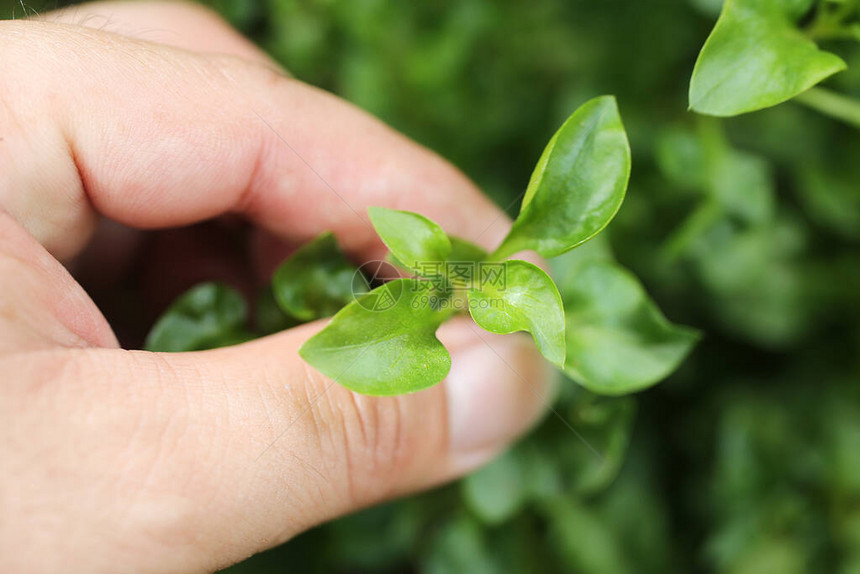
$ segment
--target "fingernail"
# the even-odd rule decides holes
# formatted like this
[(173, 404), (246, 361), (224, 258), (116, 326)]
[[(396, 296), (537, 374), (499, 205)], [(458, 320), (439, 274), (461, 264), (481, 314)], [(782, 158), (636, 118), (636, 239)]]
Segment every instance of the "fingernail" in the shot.
[(513, 440), (534, 425), (554, 398), (558, 375), (554, 368), (539, 355), (530, 338), (522, 334), (496, 335), (485, 332), (471, 322), (465, 320), (452, 326), (446, 336), (454, 342), (449, 348), (452, 352), (452, 367), (446, 382), (448, 396), (449, 446), (456, 465), (463, 471), (480, 465), (502, 450)]

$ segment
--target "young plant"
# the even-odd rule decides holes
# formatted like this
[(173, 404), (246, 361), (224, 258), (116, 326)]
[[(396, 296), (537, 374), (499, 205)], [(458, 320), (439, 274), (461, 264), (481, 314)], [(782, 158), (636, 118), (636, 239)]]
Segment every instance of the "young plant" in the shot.
[[(716, 25), (702, 49), (695, 66), (689, 89), (690, 108), (700, 113), (717, 116), (732, 116), (773, 106), (793, 98), (824, 113), (860, 127), (860, 103), (845, 97), (813, 86), (848, 67), (837, 55), (819, 48), (816, 42), (824, 40), (860, 40), (860, 3), (854, 0), (726, 0)], [(809, 16), (815, 4), (814, 16)]]
[[(597, 261), (585, 253), (562, 261), (556, 266), (566, 278), (560, 291), (547, 273), (532, 263), (508, 257), (529, 249), (549, 259), (574, 249), (597, 235), (613, 218), (624, 198), (630, 171), (630, 150), (615, 99), (606, 95), (585, 103), (556, 131), (540, 158), (524, 194), (520, 213), (507, 236), (492, 253), (445, 232), (439, 225), (419, 214), (376, 207), (367, 210), (373, 226), (389, 250), (389, 261), (407, 274), (376, 286), (381, 262), (372, 266), (371, 282), (342, 255), (332, 234), (325, 233), (293, 254), (274, 273), (271, 293), (263, 293), (257, 307), (257, 328), (269, 333), (273, 328), (334, 315), (329, 324), (300, 347), (300, 355), (317, 370), (353, 391), (374, 395), (392, 395), (422, 390), (443, 380), (451, 367), (451, 356), (436, 336), (437, 328), (459, 312), (468, 312), (478, 326), (493, 333), (529, 332), (542, 356), (592, 392), (615, 395), (637, 391), (655, 383), (673, 371), (698, 339), (696, 332), (667, 322), (636, 280), (603, 252)], [(155, 326), (153, 343), (164, 341), (182, 308), (176, 306)], [(225, 341), (241, 321), (234, 312), (221, 338), (209, 335), (207, 340)]]
[(543, 356), (589, 389), (609, 394), (621, 394), (649, 386), (672, 371), (697, 340), (693, 331), (669, 325), (647, 298), (639, 285), (609, 261), (601, 273), (590, 274), (581, 289), (569, 289), (570, 299), (564, 302), (553, 280), (540, 268), (526, 261), (505, 259), (519, 251), (530, 250), (551, 259), (582, 244), (598, 234), (614, 216), (623, 200), (630, 172), (630, 151), (616, 103), (613, 97), (600, 97), (586, 103), (563, 124), (541, 155), (525, 193), (519, 215), (506, 238), (491, 254), (461, 239), (448, 236), (439, 225), (418, 214), (375, 207), (369, 210), (371, 222), (390, 251), (391, 259), (414, 276), (389, 282), (360, 297), (336, 314), (328, 326), (305, 343), (299, 352), (311, 365), (348, 388), (362, 393), (384, 395), (416, 391), (434, 385), (444, 378), (450, 367), (450, 356), (435, 335), (437, 328), (458, 310), (467, 310), (477, 325), (492, 333), (529, 332)]

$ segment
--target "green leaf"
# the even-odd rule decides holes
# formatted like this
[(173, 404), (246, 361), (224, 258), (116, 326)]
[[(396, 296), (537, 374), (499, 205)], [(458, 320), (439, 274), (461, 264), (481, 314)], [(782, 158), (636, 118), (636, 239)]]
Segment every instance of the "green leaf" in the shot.
[(600, 235), (579, 248), (568, 252), (549, 261), (550, 274), (554, 281), (564, 302), (567, 298), (565, 292), (567, 287), (574, 284), (577, 280), (579, 268), (587, 262), (598, 261), (614, 262), (615, 260), (607, 235)]
[[(452, 248), (447, 261), (441, 266), (439, 276), (434, 283), (440, 292), (450, 296), (456, 291), (462, 291), (471, 287), (479, 280), (478, 276), (481, 272), (488, 253), (481, 248), (464, 240), (450, 236)], [(487, 263), (493, 266), (500, 265), (497, 263)], [(422, 274), (429, 277), (428, 272)]]
[[(797, 342), (810, 333), (810, 324), (815, 298), (810, 298), (811, 281), (816, 280), (802, 259), (808, 239), (805, 225), (794, 217), (781, 214), (770, 223), (745, 230), (739, 229), (727, 222), (720, 223), (691, 245), (688, 256), (708, 294), (706, 302), (714, 311), (717, 321), (731, 332), (752, 340), (762, 347), (779, 348)], [(843, 282), (846, 278), (840, 277), (836, 282)]]
[(149, 351), (168, 352), (181, 352), (208, 349), (242, 342), (250, 338), (245, 330), (247, 315), (247, 307), (241, 293), (225, 285), (216, 283), (203, 283), (194, 287), (179, 297), (157, 321), (147, 336), (144, 348)]
[(564, 336), (565, 324), (562, 300), (551, 278), (540, 268), (526, 261), (513, 260), (502, 262), (503, 274), (497, 281), (483, 280), (477, 288), (469, 291), (469, 310), (476, 323), (487, 331), (502, 334), (524, 331), (531, 333), (539, 350), (547, 360), (560, 367), (564, 366), (565, 352), (565, 341)]
[(300, 349), (300, 355), (310, 364), (327, 376), (344, 386), (357, 392), (374, 395), (393, 395), (416, 391), (436, 384), (447, 375), (451, 364), (450, 355), (435, 335), (436, 328), (450, 315), (434, 310), (428, 300), (432, 295), (428, 282), (411, 279), (397, 279), (381, 286), (352, 302), (335, 315), (327, 327), (309, 339)]
[(471, 262), (479, 262), (485, 260), (489, 254), (484, 249), (466, 240), (453, 236), (448, 236), (451, 244), (451, 251), (447, 258), (448, 261)]
[(683, 188), (700, 189), (704, 186), (703, 178), (706, 173), (704, 151), (699, 137), (693, 131), (679, 128), (670, 128), (659, 134), (655, 151), (655, 159), (661, 172), (670, 182)]
[(550, 504), (546, 504), (546, 508), (549, 519), (549, 536), (558, 547), (569, 568), (576, 572), (585, 572), (597, 574), (624, 574), (632, 572), (627, 563), (627, 556), (618, 539), (611, 530), (610, 525), (601, 520), (595, 511), (571, 497), (559, 497)]
[(273, 289), (271, 284), (264, 287), (258, 295), (255, 308), (255, 325), (258, 331), (265, 335), (276, 333), (297, 325), (299, 322), (291, 316), (286, 314), (280, 307), (275, 299)]
[(775, 188), (772, 173), (768, 162), (757, 156), (743, 152), (727, 149), (714, 163), (710, 172), (710, 188), (714, 197), (727, 212), (750, 224), (762, 223), (770, 219), (775, 211)]
[(487, 258), (488, 254), (484, 249), (465, 240), (450, 235), (451, 250), (446, 260), (417, 261), (410, 265), (399, 260), (391, 253), (386, 254), (389, 263), (411, 274), (431, 280), (436, 288), (450, 293), (451, 288), (455, 289), (460, 285), (470, 283), (480, 267), (478, 264)]
[(571, 445), (569, 429), (544, 428), (526, 439), (514, 452), (518, 452), (531, 500), (540, 504), (560, 494), (580, 498), (589, 497), (604, 491), (614, 482), (627, 458), (628, 444), (631, 438), (636, 409), (636, 398), (631, 396), (615, 397), (598, 395), (577, 384), (569, 384), (561, 387), (554, 405), (556, 412), (574, 428), (579, 436), (578, 444)]
[(421, 215), (405, 211), (400, 211), (379, 207), (369, 207), (368, 212), (372, 223), (378, 234), (396, 260), (410, 268), (422, 262), (441, 262), (447, 260), (452, 248), (451, 243), (447, 235), (439, 225)]
[(772, 173), (768, 162), (758, 156), (733, 148), (726, 137), (718, 120), (699, 118), (699, 133), (677, 129), (669, 130), (661, 137), (657, 155), (658, 163), (663, 173), (677, 185), (706, 193), (726, 212), (748, 223), (760, 223), (772, 217), (774, 211), (775, 195)]
[(797, 21), (810, 7), (811, 2), (807, 0), (727, 0), (717, 24), (703, 47), (695, 66), (689, 90), (690, 107), (700, 113), (718, 116), (732, 116), (769, 107), (785, 101), (805, 91), (833, 74), (846, 69), (846, 63), (835, 55), (821, 50), (798, 29)]
[(860, 239), (860, 186), (856, 185), (860, 178), (860, 169), (848, 170), (844, 168), (838, 169), (807, 164), (797, 166), (798, 191), (804, 208), (811, 218), (819, 224), (838, 233), (844, 237), (855, 240)]
[(614, 395), (629, 393), (651, 386), (671, 373), (687, 355), (700, 336), (694, 330), (671, 324), (648, 297), (643, 288), (633, 275), (613, 263), (594, 261), (585, 263), (578, 269), (576, 281), (566, 286), (564, 291), (567, 314), (567, 360), (564, 371), (576, 381), (595, 393)]
[[(680, 172), (684, 170), (686, 181), (707, 197), (691, 212), (665, 242), (664, 254), (671, 260), (689, 251), (693, 245), (718, 224), (725, 221), (736, 221), (746, 226), (763, 224), (772, 219), (776, 210), (776, 197), (773, 172), (769, 163), (758, 156), (733, 148), (727, 138), (719, 120), (708, 118), (700, 118), (697, 138), (691, 132), (684, 145), (686, 159), (696, 158), (696, 161), (686, 161), (674, 166), (666, 162), (664, 172), (680, 184)], [(680, 132), (676, 131), (673, 138), (676, 143), (681, 141)], [(665, 151), (680, 151), (681, 146), (676, 145), (674, 150)]]
[(349, 262), (340, 250), (333, 234), (326, 232), (299, 249), (278, 267), (273, 276), (272, 283), (276, 301), (283, 311), (301, 321), (309, 321), (332, 315), (360, 294), (367, 291), (368, 286), (364, 278), (354, 265)]
[(547, 146), (538, 162), (527, 189), (519, 215), (508, 235), (494, 254), (494, 258), (500, 259), (523, 250), (533, 250), (546, 257), (553, 257), (582, 244), (601, 231), (616, 214), (624, 198), (630, 171), (630, 150), (615, 98), (610, 96), (602, 96), (589, 101), (579, 108), (562, 126)]
[(515, 515), (522, 507), (529, 493), (525, 479), (526, 470), (523, 466), (517, 451), (512, 449), (478, 471), (468, 476), (462, 483), (464, 501), (485, 524), (500, 524)]
[(625, 460), (635, 418), (636, 404), (634, 397), (609, 397), (596, 395), (581, 387), (576, 387), (581, 393), (573, 403), (560, 411), (583, 438), (600, 456), (596, 455), (591, 449), (571, 449), (564, 445), (558, 451), (556, 455), (559, 464), (563, 466), (566, 472), (565, 492), (575, 492), (581, 496), (593, 495), (607, 488), (617, 476)]
[(474, 519), (464, 515), (447, 519), (443, 524), (438, 525), (429, 532), (429, 541), (425, 540), (422, 547), (426, 549), (426, 556), (421, 565), (420, 571), (429, 574), (467, 573), (472, 574), (498, 574), (500, 570), (497, 559), (489, 549), (484, 531)]
[(704, 185), (709, 196), (722, 207), (722, 211), (750, 224), (762, 223), (772, 218), (775, 208), (775, 192), (774, 177), (768, 162), (759, 157), (732, 147), (719, 121), (701, 117), (699, 124), (699, 138), (704, 160)]
[[(327, 524), (325, 536), (327, 544), (332, 548), (337, 548), (337, 552), (330, 555), (324, 571), (339, 572), (377, 572), (389, 570), (392, 564), (397, 564), (410, 554), (416, 544), (425, 535), (424, 524), (426, 511), (421, 501), (410, 499), (372, 507)], [(299, 568), (297, 572), (308, 572), (306, 568)], [(297, 564), (290, 562), (291, 569)], [(268, 574), (265, 572), (258, 572), (255, 574)]]

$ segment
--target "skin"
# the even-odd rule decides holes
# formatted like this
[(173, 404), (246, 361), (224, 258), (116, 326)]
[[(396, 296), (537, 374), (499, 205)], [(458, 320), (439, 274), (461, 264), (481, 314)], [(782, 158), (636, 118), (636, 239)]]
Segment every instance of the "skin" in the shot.
[[(114, 327), (89, 296), (110, 294), (133, 276), (148, 299), (166, 301), (193, 280), (219, 276), (249, 287), (261, 282), (285, 253), (329, 229), (356, 261), (381, 258), (385, 250), (367, 222), (366, 207), (375, 205), (421, 212), (451, 232), (493, 249), (511, 222), (460, 173), (443, 160), (332, 95), (287, 77), (276, 65), (212, 13), (190, 4), (89, 4), (28, 21), (0, 22), (0, 315), (0, 570), (7, 572), (103, 571), (210, 572), (277, 544), (314, 525), (365, 506), (452, 480), (490, 460), (540, 417), (551, 394), (552, 377), (526, 337), (489, 335), (463, 319), (445, 325), (439, 334), (453, 356), (453, 371), (442, 385), (411, 395), (380, 399), (353, 394), (327, 379), (300, 360), (296, 349), (325, 323), (313, 323), (239, 346), (210, 351), (167, 355), (120, 348)], [(248, 235), (248, 253), (237, 254), (212, 232)]]

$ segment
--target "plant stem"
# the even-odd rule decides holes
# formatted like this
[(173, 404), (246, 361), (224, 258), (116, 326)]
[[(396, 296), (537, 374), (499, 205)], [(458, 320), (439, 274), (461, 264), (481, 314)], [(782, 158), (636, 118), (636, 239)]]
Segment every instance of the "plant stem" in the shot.
[(795, 100), (823, 114), (860, 129), (860, 101), (822, 88), (812, 88), (797, 96)]
[(860, 40), (856, 28), (857, 24), (852, 22), (852, 16), (855, 15), (860, 5), (856, 0), (847, 0), (835, 7), (826, 5), (824, 2), (820, 3), (812, 22), (805, 30), (807, 37), (814, 41), (823, 40), (840, 40), (851, 39)]
[(807, 35), (812, 41), (831, 40), (855, 40), (860, 41), (860, 31), (857, 24), (848, 26), (822, 26), (809, 29)]

